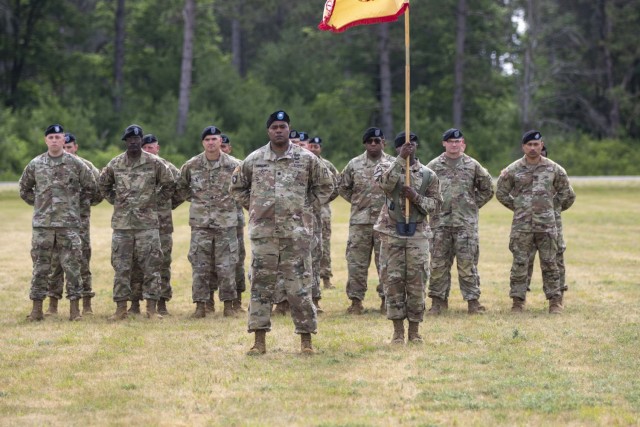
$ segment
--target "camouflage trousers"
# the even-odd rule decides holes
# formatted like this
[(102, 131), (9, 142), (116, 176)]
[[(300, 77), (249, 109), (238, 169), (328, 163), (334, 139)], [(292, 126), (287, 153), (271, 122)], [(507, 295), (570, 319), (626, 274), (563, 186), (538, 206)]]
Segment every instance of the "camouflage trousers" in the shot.
[[(559, 229), (558, 234), (557, 244), (558, 246), (558, 250), (556, 254), (556, 263), (558, 267), (559, 279), (560, 286), (563, 293), (569, 289), (566, 285), (565, 276), (566, 276), (565, 271), (564, 253), (566, 250), (566, 245), (563, 238), (562, 232)], [(534, 266), (535, 256), (535, 250), (531, 255), (529, 262), (527, 276), (527, 291), (531, 290), (530, 289), (530, 284)]]
[(235, 271), (238, 260), (238, 244), (236, 227), (218, 228), (202, 228), (192, 227), (190, 247), (188, 257), (192, 267), (192, 296), (193, 302), (205, 302), (209, 300), (211, 293), (219, 289), (219, 297), (221, 301), (228, 301), (235, 300), (237, 296), (235, 277)]
[(432, 231), (434, 232), (431, 249), (431, 276), (429, 284), (429, 297), (435, 297), (443, 299), (448, 299), (451, 287), (451, 269), (455, 257), (457, 266), (459, 285), (464, 300), (477, 300), (480, 296), (479, 276), (477, 268), (479, 256), (479, 243), (477, 231), (463, 227), (438, 227)]
[(314, 232), (312, 238), (311, 248), (312, 266), (312, 297), (315, 299), (321, 299), (321, 287), (320, 274), (321, 262), (323, 255), (323, 250), (322, 241), (323, 237), (321, 225), (319, 222), (314, 222)]
[[(168, 301), (172, 298), (171, 275), (172, 251), (173, 244), (172, 233), (159, 232), (160, 241), (162, 253), (162, 264), (160, 270), (160, 289), (159, 287), (160, 298)], [(136, 257), (134, 259), (131, 276), (131, 280), (132, 300), (143, 300), (142, 286), (144, 275), (140, 263)]]
[[(81, 247), (82, 255), (80, 258), (80, 272), (82, 280), (82, 297), (94, 298), (95, 294), (92, 290), (92, 275), (90, 269), (91, 249), (90, 236), (90, 232), (89, 228), (84, 226), (78, 229), (78, 233), (81, 240)], [(51, 270), (48, 279), (48, 296), (52, 298), (61, 299), (64, 288), (64, 281), (65, 275), (60, 261), (59, 252), (55, 251), (52, 255)]]
[(323, 209), (322, 214), (322, 257), (320, 263), (320, 276), (322, 279), (329, 278), (333, 277), (331, 265), (331, 211), (329, 210), (328, 216)]
[(70, 300), (82, 299), (82, 279), (81, 274), (82, 244), (79, 234), (79, 230), (75, 228), (51, 228), (37, 227), (33, 228), (31, 256), (33, 264), (33, 268), (30, 292), (30, 300), (44, 300), (48, 294), (48, 279), (51, 269), (53, 258), (57, 257), (67, 280), (66, 297)]
[[(349, 228), (349, 234), (346, 251), (346, 257), (348, 265), (348, 279), (346, 288), (346, 292), (349, 299), (354, 299), (363, 300), (368, 287), (367, 283), (369, 266), (371, 262), (372, 252), (374, 255), (374, 260), (379, 277), (380, 273), (379, 259), (380, 255), (380, 233), (373, 231), (373, 224), (351, 224)], [(384, 291), (381, 283), (379, 283), (376, 290), (380, 298), (384, 298)]]
[(132, 272), (135, 259), (142, 270), (142, 298), (150, 300), (159, 300), (160, 285), (161, 281), (160, 273), (163, 257), (158, 228), (155, 229), (133, 230), (113, 230), (111, 263), (115, 271), (113, 293), (113, 300), (116, 302), (133, 300), (133, 294), (131, 284)]
[(245, 271), (244, 265), (246, 257), (246, 252), (244, 238), (244, 226), (239, 224), (236, 228), (236, 232), (238, 244), (238, 261), (235, 268), (235, 278), (236, 290), (238, 294), (242, 293), (246, 290)]
[(273, 304), (281, 301), (281, 296), (285, 295), (291, 309), (291, 314), (297, 334), (317, 332), (317, 312), (312, 300), (312, 289), (310, 243), (309, 238), (292, 239), (288, 238), (260, 238), (251, 240), (252, 261), (251, 266), (251, 298), (249, 306), (248, 332), (253, 332), (257, 330), (271, 330), (271, 312)]
[(391, 320), (407, 319), (412, 322), (422, 322), (425, 310), (426, 284), (429, 278), (429, 239), (404, 239), (382, 234), (381, 238), (380, 263), (380, 273), (386, 298), (387, 318)]
[(542, 272), (543, 286), (543, 290), (547, 299), (560, 295), (563, 292), (560, 284), (559, 272), (556, 258), (558, 250), (557, 233), (535, 232), (530, 233), (520, 232), (512, 232), (509, 245), (509, 248), (513, 255), (513, 262), (510, 277), (510, 297), (518, 297), (526, 300), (528, 269), (530, 260), (537, 250), (540, 256), (540, 264)]

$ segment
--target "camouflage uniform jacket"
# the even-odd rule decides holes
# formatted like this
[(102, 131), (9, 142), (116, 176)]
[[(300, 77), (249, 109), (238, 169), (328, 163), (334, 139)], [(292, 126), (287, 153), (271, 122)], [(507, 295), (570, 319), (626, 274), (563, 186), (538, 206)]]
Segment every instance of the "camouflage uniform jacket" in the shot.
[[(172, 208), (173, 210), (182, 203), (175, 198), (175, 191), (171, 199), (162, 198), (157, 194), (158, 199), (158, 210), (159, 230), (160, 234), (168, 234), (173, 232)], [(161, 157), (156, 156), (169, 170), (175, 182), (177, 182), (179, 171), (177, 167), (167, 160)], [(162, 188), (156, 188), (156, 193), (162, 192)]]
[[(238, 226), (243, 228), (245, 224), (245, 220), (242, 205), (236, 201), (236, 205), (238, 214)], [(233, 156), (229, 155), (228, 155), (231, 159), (235, 161), (239, 164), (243, 161)]]
[(94, 206), (100, 203), (104, 199), (97, 185), (99, 179), (100, 171), (88, 160), (81, 157), (77, 156), (91, 171), (96, 183), (95, 190), (91, 194), (86, 193), (81, 197), (80, 204), (80, 214), (83, 228), (88, 228), (90, 225), (90, 212), (91, 206)]
[(111, 224), (112, 228), (124, 230), (131, 229), (138, 230), (159, 228), (158, 211), (158, 200), (170, 200), (175, 190), (175, 182), (171, 173), (158, 157), (143, 151), (139, 159), (132, 162), (128, 157), (126, 152), (117, 156), (109, 162), (102, 171), (99, 180), (99, 187), (105, 199), (114, 206)]
[(249, 213), (249, 237), (253, 239), (274, 237), (279, 238), (288, 238), (311, 237), (313, 230), (313, 225), (305, 211), (310, 203), (325, 204), (333, 192), (334, 186), (329, 171), (314, 154), (293, 144), (289, 144), (289, 149), (279, 159), (268, 144), (251, 153), (236, 169), (232, 178), (231, 191), (234, 197)]
[(340, 176), (339, 190), (339, 194), (351, 204), (350, 224), (375, 224), (381, 209), (385, 201), (385, 196), (379, 185), (375, 181), (373, 176), (375, 169), (378, 164), (382, 164), (385, 169), (393, 162), (393, 157), (383, 153), (381, 158), (376, 161), (370, 160), (366, 152), (351, 160), (344, 169)]
[(537, 165), (528, 165), (524, 156), (503, 170), (498, 180), (496, 198), (505, 206), (514, 212), (512, 226), (512, 232), (557, 232), (554, 198), (556, 198), (561, 210), (566, 210), (574, 203), (576, 196), (571, 186), (566, 172), (561, 166), (546, 158), (541, 158)]
[(178, 198), (190, 201), (189, 226), (200, 228), (223, 228), (236, 227), (238, 223), (238, 216), (237, 205), (229, 190), (232, 173), (239, 163), (237, 159), (221, 152), (218, 161), (212, 163), (208, 160), (204, 152), (187, 161), (181, 168), (177, 188)]
[(82, 224), (81, 211), (81, 199), (90, 195), (96, 191), (96, 181), (90, 170), (79, 158), (67, 153), (54, 160), (46, 152), (31, 160), (24, 170), (19, 182), (20, 197), (28, 204), (34, 207), (32, 222), (32, 227), (71, 228), (79, 228)]
[(439, 214), (431, 217), (431, 227), (466, 227), (477, 230), (478, 224), (478, 211), (483, 206), (493, 197), (494, 191), (491, 176), (487, 170), (481, 166), (479, 162), (465, 154), (461, 156), (459, 163), (454, 168), (447, 164), (447, 159), (444, 152), (426, 165), (436, 173), (440, 181), (443, 203)]
[[(375, 176), (381, 189), (385, 194), (387, 199), (382, 208), (374, 228), (378, 232), (401, 239), (422, 239), (430, 237), (430, 229), (426, 215), (433, 215), (438, 212), (442, 204), (442, 197), (440, 193), (440, 186), (438, 176), (431, 170), (427, 168), (427, 173), (431, 174), (423, 194), (418, 194), (416, 202), (410, 202), (410, 210), (416, 209), (420, 214), (425, 215), (424, 219), (416, 224), (416, 233), (412, 236), (400, 236), (396, 230), (396, 220), (389, 214), (389, 206), (393, 198), (393, 193), (397, 186), (404, 187), (406, 160), (399, 156), (385, 169), (385, 164), (379, 164), (376, 168)], [(410, 166), (411, 182), (411, 187), (419, 193), (423, 182), (425, 169), (416, 158), (415, 163)], [(400, 216), (404, 218), (406, 214), (406, 206), (405, 199), (401, 198), (400, 206), (394, 206)]]
[(321, 210), (321, 216), (324, 218), (331, 218), (331, 213), (330, 202), (334, 200), (339, 194), (339, 178), (340, 174), (336, 167), (328, 160), (324, 158), (319, 157), (324, 163), (327, 168), (328, 168), (334, 179), (334, 190), (330, 198), (327, 202), (322, 205)]

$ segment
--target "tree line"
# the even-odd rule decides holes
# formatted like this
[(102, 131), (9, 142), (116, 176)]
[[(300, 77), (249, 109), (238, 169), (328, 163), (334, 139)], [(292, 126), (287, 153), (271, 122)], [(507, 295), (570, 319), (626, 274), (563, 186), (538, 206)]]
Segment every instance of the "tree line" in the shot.
[[(304, 1), (286, 0), (111, 0), (0, 0), (0, 131), (0, 179), (15, 179), (29, 160), (43, 151), (42, 133), (45, 126), (58, 121), (77, 136), (82, 154), (100, 167), (123, 149), (119, 135), (128, 124), (136, 123), (159, 138), (164, 156), (178, 165), (201, 150), (199, 134), (203, 127), (213, 123), (229, 135), (238, 158), (266, 143), (265, 120), (275, 109), (285, 109), (292, 116), (292, 127), (323, 138), (324, 154), (340, 168), (362, 151), (361, 134), (369, 126), (381, 127), (389, 140), (404, 127), (404, 26), (399, 22), (353, 28), (338, 35), (317, 30), (325, 0)], [(519, 156), (519, 139), (524, 129), (540, 128), (552, 157), (565, 166), (571, 175), (638, 174), (640, 127), (640, 49), (635, 32), (640, 23), (640, 2), (628, 0), (412, 0), (411, 9), (411, 126), (421, 139), (418, 155), (426, 162), (442, 151), (440, 137), (443, 131), (454, 126), (464, 130), (469, 152), (495, 173)]]

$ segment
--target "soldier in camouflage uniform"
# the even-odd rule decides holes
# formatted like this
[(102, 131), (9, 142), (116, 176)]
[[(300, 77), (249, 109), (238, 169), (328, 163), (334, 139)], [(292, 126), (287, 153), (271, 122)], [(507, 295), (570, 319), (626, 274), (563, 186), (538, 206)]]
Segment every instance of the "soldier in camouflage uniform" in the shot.
[(549, 301), (549, 313), (558, 314), (563, 311), (563, 286), (561, 285), (556, 257), (558, 252), (557, 229), (554, 205), (554, 197), (563, 212), (574, 203), (576, 196), (571, 186), (566, 172), (561, 166), (550, 160), (541, 156), (541, 151), (544, 144), (540, 132), (532, 130), (524, 134), (522, 140), (523, 158), (516, 161), (503, 170), (498, 180), (496, 194), (498, 201), (514, 212), (509, 247), (514, 256), (510, 278), (510, 296), (513, 301), (512, 312), (523, 312), (525, 303), (527, 287), (527, 272), (529, 261), (535, 252), (539, 251), (543, 282), (543, 289), (546, 297)]
[(45, 132), (45, 142), (48, 148), (47, 152), (34, 158), (25, 168), (19, 182), (20, 196), (28, 204), (34, 206), (32, 224), (33, 230), (31, 255), (33, 263), (30, 298), (33, 302), (32, 311), (27, 317), (30, 321), (38, 321), (44, 318), (42, 304), (48, 293), (48, 276), (51, 270), (52, 259), (56, 253), (67, 280), (67, 297), (70, 301), (70, 320), (80, 320), (79, 300), (83, 295), (83, 286), (81, 273), (82, 243), (80, 236), (82, 205), (96, 190), (96, 181), (90, 169), (78, 158), (64, 151), (64, 132), (62, 126), (56, 124), (48, 127)]
[(339, 173), (335, 166), (328, 160), (321, 156), (322, 150), (322, 140), (317, 137), (310, 139), (308, 149), (322, 160), (336, 180), (336, 187), (330, 201), (322, 205), (321, 210), (322, 255), (319, 270), (320, 278), (322, 279), (325, 289), (332, 289), (336, 287), (331, 283), (332, 272), (331, 267), (331, 249), (330, 245), (331, 233), (331, 210), (330, 203), (338, 194), (338, 188), (337, 184), (339, 180)]
[(279, 283), (284, 287), (291, 311), (296, 333), (301, 334), (301, 348), (303, 353), (314, 353), (310, 335), (317, 332), (317, 316), (311, 293), (311, 258), (310, 254), (311, 226), (305, 213), (305, 204), (315, 197), (321, 205), (328, 200), (333, 190), (333, 183), (328, 171), (313, 154), (290, 143), (289, 138), (289, 116), (283, 111), (276, 111), (267, 119), (268, 144), (250, 154), (234, 173), (232, 178), (231, 191), (235, 198), (249, 213), (249, 234), (251, 241), (252, 260), (251, 265), (251, 298), (249, 312), (248, 332), (255, 332), (255, 342), (249, 354), (261, 354), (266, 352), (265, 333), (271, 329), (271, 309), (277, 295)]
[(111, 263), (115, 272), (114, 279), (113, 298), (117, 306), (116, 311), (108, 320), (119, 320), (127, 318), (127, 301), (132, 300), (131, 275), (134, 259), (138, 260), (143, 272), (143, 297), (146, 301), (146, 317), (151, 318), (163, 318), (157, 311), (157, 303), (160, 298), (161, 269), (163, 257), (159, 233), (158, 205), (161, 200), (170, 200), (175, 190), (175, 181), (170, 171), (157, 156), (144, 152), (141, 148), (143, 134), (141, 126), (131, 124), (125, 131), (121, 139), (126, 143), (127, 150), (110, 161), (100, 174), (99, 187), (105, 199), (114, 206), (111, 224), (113, 230)]
[[(374, 170), (379, 163), (385, 163), (382, 167), (389, 166), (393, 161), (393, 157), (384, 153), (385, 142), (382, 129), (371, 127), (364, 132), (362, 141), (365, 146), (366, 151), (349, 162), (340, 175), (339, 194), (351, 204), (348, 241), (346, 251), (346, 257), (348, 265), (348, 279), (346, 289), (347, 296), (351, 301), (351, 305), (348, 309), (349, 314), (363, 314), (362, 304), (367, 288), (368, 271), (373, 251), (375, 264), (379, 277), (380, 273), (379, 261), (380, 241), (379, 233), (373, 229), (385, 199), (383, 192), (373, 178)], [(376, 289), (381, 300), (380, 310), (383, 314), (386, 310), (384, 292), (381, 282)]]
[(468, 314), (475, 314), (486, 310), (479, 302), (480, 293), (479, 278), (477, 267), (479, 256), (478, 211), (493, 197), (494, 193), (491, 175), (476, 160), (463, 153), (465, 142), (463, 134), (460, 130), (454, 128), (446, 131), (442, 138), (442, 144), (445, 149), (444, 153), (429, 162), (427, 166), (436, 173), (440, 181), (443, 200), (442, 208), (439, 214), (431, 218), (431, 228), (434, 234), (431, 249), (431, 276), (429, 286), (429, 296), (433, 302), (428, 314), (437, 315), (448, 306), (448, 297), (451, 285), (450, 271), (455, 257), (457, 265), (459, 284), (463, 298), (468, 304)]
[[(159, 199), (157, 208), (159, 224), (159, 234), (163, 256), (160, 274), (161, 279), (160, 286), (160, 299), (158, 300), (157, 309), (158, 313), (164, 316), (170, 315), (167, 308), (167, 302), (172, 298), (171, 275), (171, 268), (173, 241), (172, 234), (174, 230), (172, 218), (172, 210), (181, 204), (171, 199)], [(131, 277), (132, 298), (131, 302), (131, 306), (128, 311), (129, 314), (140, 314), (140, 302), (143, 298), (142, 290), (143, 276), (142, 269), (138, 260), (134, 259)], [(148, 134), (143, 137), (142, 144), (142, 150), (146, 152), (157, 156), (160, 160), (169, 170), (175, 182), (177, 181), (179, 170), (172, 163), (158, 155), (160, 148), (160, 144), (154, 134)]]
[[(398, 156), (391, 166), (384, 169), (382, 163), (376, 167), (375, 177), (387, 197), (374, 228), (381, 234), (380, 271), (386, 297), (387, 318), (393, 321), (394, 329), (392, 344), (404, 344), (404, 319), (408, 319), (409, 324), (408, 333), (408, 341), (422, 344), (423, 340), (419, 333), (419, 325), (423, 320), (425, 308), (425, 290), (429, 275), (429, 242), (430, 230), (427, 217), (437, 213), (442, 203), (438, 178), (434, 172), (421, 164), (414, 156), (419, 141), (417, 135), (410, 133), (408, 142), (404, 131), (395, 137), (395, 145)], [(410, 184), (405, 186), (407, 158), (410, 165)], [(409, 198), (409, 222), (406, 221), (406, 198)]]
[[(80, 200), (81, 212), (80, 210), (81, 225), (79, 232), (82, 243), (81, 272), (83, 287), (82, 296), (83, 304), (82, 315), (93, 315), (91, 300), (95, 295), (92, 289), (92, 275), (90, 269), (91, 250), (90, 235), (90, 208), (100, 203), (104, 199), (96, 186), (93, 194), (87, 195), (83, 195)], [(57, 251), (53, 253), (52, 260), (51, 272), (48, 279), (48, 286), (49, 306), (45, 316), (50, 315), (57, 315), (58, 302), (62, 297), (64, 285), (64, 274)], [(75, 136), (70, 133), (65, 133), (64, 151), (75, 156), (82, 161), (91, 171), (97, 183), (100, 171), (89, 161), (77, 155), (78, 146)]]
[(177, 190), (178, 199), (191, 201), (189, 223), (191, 227), (191, 242), (188, 257), (192, 267), (192, 296), (196, 309), (192, 317), (203, 319), (206, 315), (206, 304), (212, 296), (214, 286), (218, 286), (220, 299), (224, 305), (223, 316), (232, 316), (237, 313), (232, 303), (238, 299), (235, 278), (235, 272), (238, 259), (238, 242), (237, 235), (238, 215), (236, 202), (229, 192), (232, 173), (240, 162), (221, 151), (221, 132), (216, 126), (208, 126), (200, 133), (204, 152), (190, 159), (181, 167)]
[[(566, 244), (563, 237), (563, 233), (561, 213), (561, 207), (558, 198), (554, 196), (554, 209), (557, 232), (557, 243), (558, 251), (556, 255), (556, 261), (558, 266), (560, 285), (564, 294), (568, 288), (565, 281), (565, 272), (564, 253), (566, 250)], [(534, 266), (535, 256), (535, 251), (529, 261), (527, 277), (527, 291), (530, 291), (530, 284)], [(547, 147), (543, 146), (540, 154), (546, 158), (548, 156)]]

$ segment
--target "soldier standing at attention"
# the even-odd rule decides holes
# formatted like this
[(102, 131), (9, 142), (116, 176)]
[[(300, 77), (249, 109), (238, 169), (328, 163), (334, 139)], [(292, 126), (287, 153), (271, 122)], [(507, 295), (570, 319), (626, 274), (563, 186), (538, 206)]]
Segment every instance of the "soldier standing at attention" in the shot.
[(216, 126), (206, 126), (201, 133), (201, 141), (204, 151), (186, 162), (181, 168), (177, 189), (177, 198), (190, 201), (189, 222), (191, 229), (191, 240), (188, 258), (192, 267), (192, 297), (197, 309), (191, 317), (198, 318), (206, 318), (206, 303), (213, 298), (214, 287), (218, 286), (220, 299), (224, 305), (223, 316), (228, 317), (238, 313), (234, 308), (234, 302), (238, 298), (235, 278), (238, 259), (238, 246), (237, 231), (238, 219), (237, 204), (229, 190), (233, 171), (239, 164), (238, 160), (222, 152), (220, 148), (222, 143), (221, 132)]
[[(82, 283), (83, 287), (82, 296), (83, 306), (82, 311), (82, 315), (93, 315), (91, 300), (95, 295), (92, 289), (92, 276), (90, 268), (91, 253), (90, 232), (90, 215), (91, 206), (95, 206), (104, 199), (96, 185), (94, 193), (87, 195), (83, 195), (80, 200), (80, 213), (81, 225), (79, 233), (82, 244), (81, 271)], [(49, 306), (45, 316), (50, 315), (57, 315), (58, 302), (62, 297), (64, 282), (64, 273), (57, 252), (53, 253), (51, 271), (48, 279), (49, 295)], [(64, 151), (75, 156), (87, 165), (97, 183), (100, 172), (90, 161), (77, 155), (78, 146), (75, 136), (70, 133), (65, 133), (64, 147)]]
[[(384, 153), (385, 142), (382, 129), (371, 127), (364, 132), (362, 142), (365, 146), (365, 152), (350, 161), (340, 175), (339, 194), (351, 204), (348, 241), (346, 251), (346, 257), (348, 265), (348, 277), (346, 292), (351, 304), (347, 311), (351, 314), (363, 314), (363, 302), (367, 288), (368, 271), (373, 251), (375, 265), (379, 275), (380, 270), (379, 263), (380, 241), (379, 233), (374, 230), (374, 226), (385, 200), (384, 194), (382, 190), (373, 178), (374, 170), (379, 163), (384, 163), (387, 167), (393, 162), (394, 158)], [(381, 299), (380, 311), (384, 313), (386, 309), (384, 292), (381, 282), (376, 289)]]
[(315, 197), (320, 205), (328, 200), (333, 190), (333, 183), (328, 171), (313, 154), (289, 142), (289, 117), (285, 111), (276, 111), (268, 117), (266, 124), (269, 143), (250, 154), (236, 169), (232, 178), (231, 191), (235, 198), (249, 213), (249, 236), (251, 240), (252, 262), (251, 297), (249, 309), (248, 332), (255, 332), (255, 342), (248, 354), (261, 354), (266, 352), (265, 334), (271, 329), (271, 310), (277, 296), (279, 286), (283, 286), (291, 311), (296, 333), (301, 335), (301, 352), (310, 354), (314, 352), (310, 335), (317, 332), (317, 313), (312, 301), (311, 264), (310, 246), (312, 230), (308, 215), (305, 215), (305, 203), (311, 203)]
[[(425, 308), (425, 290), (429, 275), (429, 236), (430, 232), (427, 216), (437, 214), (442, 202), (438, 177), (432, 170), (421, 164), (415, 156), (415, 151), (418, 144), (418, 136), (413, 133), (409, 134), (409, 142), (405, 142), (406, 137), (405, 132), (400, 132), (395, 139), (396, 150), (399, 154), (389, 168), (383, 164), (377, 165), (375, 174), (379, 183), (387, 198), (374, 229), (381, 233), (380, 268), (387, 306), (387, 318), (393, 321), (394, 331), (392, 344), (404, 344), (404, 319), (408, 319), (409, 324), (408, 333), (408, 341), (422, 344), (423, 340), (419, 333), (419, 325), (423, 320)], [(405, 181), (406, 161), (409, 157), (411, 181), (408, 185)], [(406, 198), (409, 198), (409, 222), (406, 221)]]
[(524, 157), (514, 162), (502, 171), (497, 183), (496, 198), (506, 207), (514, 212), (509, 247), (513, 255), (513, 261), (510, 277), (510, 296), (513, 301), (512, 312), (522, 312), (525, 306), (527, 287), (527, 273), (529, 261), (536, 251), (539, 251), (543, 282), (543, 290), (549, 302), (549, 314), (560, 314), (563, 310), (563, 286), (561, 285), (557, 261), (558, 243), (558, 234), (554, 204), (556, 198), (561, 211), (568, 209), (574, 203), (576, 196), (571, 186), (566, 172), (560, 165), (542, 156), (541, 151), (544, 145), (541, 133), (535, 129), (525, 133), (522, 138), (522, 147)]
[[(171, 275), (171, 268), (173, 241), (172, 234), (174, 230), (172, 216), (172, 209), (175, 209), (180, 203), (173, 203), (172, 199), (158, 199), (158, 206), (159, 234), (163, 256), (160, 274), (161, 279), (160, 286), (160, 298), (157, 305), (157, 310), (160, 315), (166, 316), (170, 315), (167, 308), (167, 302), (172, 298)], [(143, 274), (138, 260), (134, 260), (131, 282), (132, 292), (132, 297), (131, 306), (128, 312), (130, 314), (140, 314), (140, 306), (139, 302), (143, 299), (142, 290)], [(179, 170), (172, 163), (158, 155), (160, 148), (160, 143), (153, 133), (143, 136), (142, 143), (142, 150), (146, 152), (157, 156), (160, 160), (170, 171), (175, 182), (178, 178)]]
[(468, 303), (468, 314), (474, 314), (485, 311), (485, 307), (480, 304), (479, 299), (480, 295), (479, 276), (477, 268), (479, 249), (478, 222), (479, 209), (491, 199), (494, 193), (491, 175), (477, 161), (464, 153), (465, 140), (462, 132), (454, 128), (446, 131), (441, 138), (445, 151), (426, 165), (436, 173), (440, 181), (443, 203), (440, 213), (431, 218), (431, 227), (434, 234), (431, 250), (431, 276), (429, 284), (429, 297), (433, 300), (428, 315), (439, 315), (443, 309), (448, 308), (448, 297), (451, 286), (451, 268), (455, 257), (457, 265), (459, 284), (463, 298)]
[(331, 283), (332, 272), (331, 269), (331, 248), (330, 244), (331, 236), (331, 210), (330, 203), (338, 194), (338, 189), (337, 185), (339, 178), (339, 173), (335, 166), (327, 159), (321, 156), (322, 150), (322, 139), (318, 137), (314, 137), (309, 142), (308, 149), (322, 160), (331, 173), (335, 178), (336, 187), (329, 202), (322, 205), (321, 210), (322, 254), (320, 263), (319, 274), (323, 282), (324, 289), (332, 289), (336, 287)]
[(67, 297), (70, 301), (70, 320), (80, 320), (79, 300), (83, 295), (83, 287), (81, 274), (82, 244), (80, 236), (82, 203), (81, 198), (88, 197), (96, 191), (96, 181), (90, 169), (78, 158), (64, 151), (64, 130), (60, 124), (48, 126), (44, 133), (47, 152), (36, 157), (26, 166), (19, 181), (20, 196), (28, 204), (34, 206), (32, 222), (33, 231), (31, 256), (33, 263), (30, 298), (33, 302), (31, 312), (26, 318), (31, 321), (39, 321), (44, 318), (42, 305), (48, 291), (48, 276), (51, 270), (52, 258), (56, 252), (67, 280)]
[(111, 223), (113, 231), (112, 238), (112, 255), (111, 262), (115, 272), (114, 279), (113, 299), (117, 306), (116, 311), (108, 320), (119, 320), (127, 318), (127, 301), (132, 300), (131, 275), (134, 259), (138, 260), (143, 273), (142, 295), (146, 302), (146, 317), (151, 318), (163, 318), (157, 311), (157, 303), (160, 297), (160, 275), (163, 257), (159, 233), (158, 205), (160, 201), (171, 199), (175, 189), (175, 182), (170, 171), (157, 156), (144, 152), (141, 148), (143, 133), (141, 126), (133, 124), (126, 128), (122, 137), (126, 145), (126, 151), (112, 159), (102, 171), (99, 180), (100, 189), (105, 199), (114, 206)]

